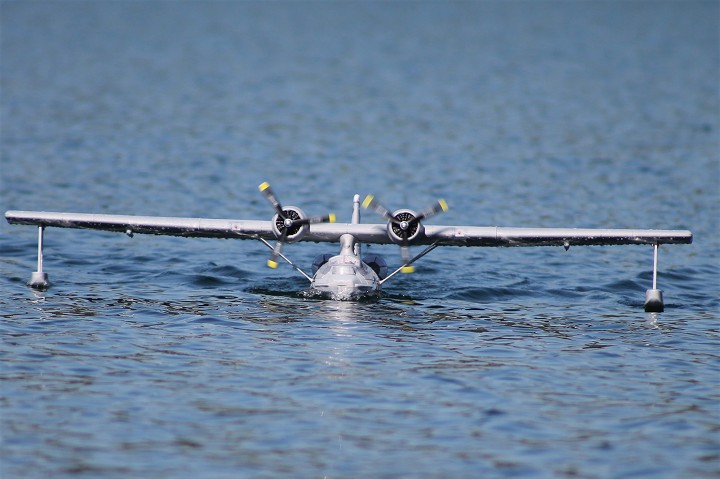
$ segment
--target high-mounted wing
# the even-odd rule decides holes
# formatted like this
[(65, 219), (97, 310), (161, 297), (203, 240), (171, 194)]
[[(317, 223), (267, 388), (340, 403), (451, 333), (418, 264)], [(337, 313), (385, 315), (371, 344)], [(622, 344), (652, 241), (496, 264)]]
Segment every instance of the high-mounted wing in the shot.
[[(423, 231), (411, 243), (415, 245), (461, 246), (492, 247), (610, 245), (639, 244), (692, 244), (692, 232), (685, 230), (592, 229), (558, 228), (519, 228), (463, 226), (424, 226)], [(45, 212), (8, 211), (5, 215), (8, 223), (67, 228), (90, 229), (116, 232), (195, 237), (250, 239), (260, 239), (271, 240), (276, 238), (271, 221), (191, 218)], [(386, 224), (359, 224), (335, 223), (311, 225), (306, 234), (297, 241), (322, 242), (338, 242), (342, 234), (351, 234), (361, 243), (386, 244), (394, 243), (388, 235)]]
[(616, 245), (639, 244), (687, 244), (692, 243), (692, 232), (685, 230), (650, 230), (628, 229), (593, 229), (571, 228), (519, 228), (497, 227), (458, 227), (426, 226), (424, 243), (430, 244), (436, 242), (441, 245), (500, 247), (563, 246), (567, 248), (574, 245)]
[[(692, 244), (692, 232), (685, 230), (596, 229), (568, 228), (520, 228), (498, 227), (456, 226), (423, 226), (423, 231), (411, 241), (412, 245), (460, 246), (477, 247), (515, 247), (603, 245), (656, 244)], [(388, 234), (388, 226), (384, 224), (324, 224), (315, 226), (302, 240), (316, 242), (338, 242), (340, 237), (346, 233), (355, 236), (361, 243), (384, 244), (396, 243)]]
[[(192, 218), (73, 213), (25, 211), (6, 211), (5, 216), (9, 224), (31, 225), (50, 227), (97, 230), (114, 232), (177, 236), (238, 239), (256, 239), (273, 240), (278, 236), (273, 229), (273, 221)], [(386, 224), (324, 224), (312, 224), (300, 239), (295, 241), (327, 242), (336, 243), (345, 232), (354, 235), (360, 242), (377, 244), (392, 243), (387, 235)]]
[(19, 211), (9, 211), (5, 214), (7, 221), (11, 224), (19, 224), (66, 228), (87, 229), (116, 232), (192, 237), (266, 239), (274, 239), (271, 221), (212, 219), (169, 217), (71, 213)]

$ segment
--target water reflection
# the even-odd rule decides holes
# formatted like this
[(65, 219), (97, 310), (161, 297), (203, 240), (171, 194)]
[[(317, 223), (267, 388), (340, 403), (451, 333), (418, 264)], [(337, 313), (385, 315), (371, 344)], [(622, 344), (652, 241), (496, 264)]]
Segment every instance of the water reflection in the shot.
[(331, 328), (336, 332), (340, 330), (347, 331), (346, 324), (355, 323), (359, 315), (362, 315), (362, 306), (356, 302), (344, 301), (335, 301), (329, 300), (322, 302), (320, 315), (323, 319), (331, 321), (333, 325)]
[(659, 322), (659, 313), (649, 312), (646, 315), (645, 325), (650, 328), (653, 329), (660, 329)]
[(45, 292), (46, 291), (42, 291), (32, 288), (31, 290), (32, 294), (32, 298), (29, 303), (36, 304), (45, 303), (47, 300), (47, 296)]

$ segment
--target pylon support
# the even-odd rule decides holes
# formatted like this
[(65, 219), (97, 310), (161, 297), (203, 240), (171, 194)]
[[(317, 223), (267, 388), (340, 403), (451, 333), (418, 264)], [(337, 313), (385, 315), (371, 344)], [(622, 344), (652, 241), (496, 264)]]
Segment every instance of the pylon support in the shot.
[(644, 308), (646, 312), (660, 312), (664, 311), (663, 295), (662, 290), (657, 289), (658, 256), (659, 244), (655, 242), (654, 246), (653, 267), (653, 273), (652, 288), (646, 291)]
[(38, 231), (38, 250), (37, 271), (32, 272), (31, 278), (27, 285), (33, 288), (42, 290), (48, 288), (50, 284), (48, 274), (43, 271), (43, 242), (44, 226), (39, 224)]

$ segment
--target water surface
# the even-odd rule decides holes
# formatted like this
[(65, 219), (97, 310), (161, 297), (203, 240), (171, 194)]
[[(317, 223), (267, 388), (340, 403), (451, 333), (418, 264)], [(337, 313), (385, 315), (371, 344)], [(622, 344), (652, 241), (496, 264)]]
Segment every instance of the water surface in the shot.
[[(644, 291), (651, 285), (652, 249), (643, 246), (517, 249), (437, 249), (420, 262), (416, 273), (387, 283), (383, 298), (370, 302), (337, 302), (303, 297), (307, 282), (286, 265), (273, 272), (263, 267), (269, 251), (257, 242), (173, 238), (48, 229), (45, 266), (54, 285), (43, 293), (25, 287), (36, 260), (36, 230), (0, 223), (0, 376), (0, 476), (22, 477), (720, 477), (720, 360), (718, 356), (719, 76), (718, 2), (4, 2), (0, 3), (1, 211), (12, 209), (263, 219), (273, 214), (255, 186), (269, 180), (284, 203), (300, 205), (308, 213), (337, 212), (340, 221), (349, 221), (353, 194), (374, 193), (392, 208), (423, 208), (443, 196), (451, 209), (432, 223), (455, 225), (692, 229), (694, 244), (660, 247), (660, 286), (665, 292), (666, 312), (651, 315), (643, 311)], [(303, 267), (336, 246), (290, 245), (284, 251)], [(397, 266), (397, 247), (367, 248)]]

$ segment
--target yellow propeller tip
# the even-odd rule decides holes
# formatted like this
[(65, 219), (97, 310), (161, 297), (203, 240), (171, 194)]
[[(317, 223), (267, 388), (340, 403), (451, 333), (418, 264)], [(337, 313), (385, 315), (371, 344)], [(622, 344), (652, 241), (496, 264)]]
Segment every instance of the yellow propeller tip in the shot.
[(362, 203), (362, 206), (367, 209), (374, 198), (374, 196), (370, 194), (366, 196), (366, 197)]
[(402, 267), (401, 271), (406, 274), (413, 273), (415, 270), (414, 266), (404, 266), (405, 267)]
[(267, 266), (270, 268), (274, 269), (278, 267), (279, 263), (273, 260), (268, 260), (267, 262)]
[(447, 203), (444, 199), (440, 199), (439, 202), (440, 205), (443, 211), (447, 212), (449, 208)]
[(336, 215), (333, 213), (332, 212), (329, 216), (329, 222), (331, 223), (335, 223), (336, 221)]
[(265, 190), (270, 187), (270, 184), (268, 182), (264, 182), (258, 186), (258, 188), (261, 192)]

